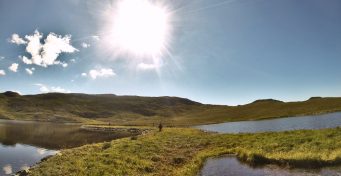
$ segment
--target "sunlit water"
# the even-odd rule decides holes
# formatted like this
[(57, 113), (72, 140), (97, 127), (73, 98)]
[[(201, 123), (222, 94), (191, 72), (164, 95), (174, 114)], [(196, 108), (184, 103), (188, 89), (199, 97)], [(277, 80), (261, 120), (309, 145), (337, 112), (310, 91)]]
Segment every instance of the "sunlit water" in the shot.
[(59, 149), (76, 147), (91, 143), (102, 142), (131, 135), (127, 133), (99, 132), (92, 132), (81, 129), (79, 125), (69, 124), (58, 124), (46, 123), (28, 122), (12, 121), (0, 120), (0, 176), (13, 174), (20, 170), (25, 169), (35, 164), (45, 157), (56, 153)]
[(198, 128), (203, 130), (216, 132), (223, 133), (249, 133), (271, 131), (282, 131), (304, 129), (313, 129), (332, 128), (341, 126), (341, 111), (336, 113), (332, 113), (320, 115), (311, 116), (293, 117), (274, 119), (267, 120), (253, 121), (231, 122), (216, 124), (196, 126), (195, 128)]
[(268, 165), (261, 167), (250, 167), (249, 165), (242, 163), (232, 156), (208, 159), (205, 164), (201, 171), (198, 175), (201, 176), (341, 176), (341, 167), (330, 167), (319, 169), (294, 169), (282, 168), (278, 166), (274, 165)]

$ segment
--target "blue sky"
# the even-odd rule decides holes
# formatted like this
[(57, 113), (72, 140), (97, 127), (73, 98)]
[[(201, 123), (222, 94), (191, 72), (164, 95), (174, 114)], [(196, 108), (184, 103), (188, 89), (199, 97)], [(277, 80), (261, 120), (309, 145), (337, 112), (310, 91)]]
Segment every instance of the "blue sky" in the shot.
[[(0, 91), (13, 90), (25, 94), (32, 94), (57, 91), (61, 92), (110, 93), (121, 95), (162, 96), (180, 96), (205, 103), (234, 105), (247, 103), (257, 99), (272, 98), (287, 101), (304, 100), (312, 96), (341, 96), (341, 15), (341, 1), (337, 0), (212, 0), (181, 0), (147, 1), (154, 6), (160, 7), (167, 12), (167, 36), (162, 54), (157, 55), (139, 54), (124, 50), (121, 43), (112, 38), (112, 25), (115, 21), (119, 1), (73, 0), (1, 0), (0, 5)], [(41, 34), (39, 55), (33, 56), (34, 49), (28, 51), (27, 47), (34, 44), (27, 39), (31, 36), (33, 39)], [(152, 29), (141, 24), (141, 29)], [(138, 34), (135, 38), (141, 38)]]

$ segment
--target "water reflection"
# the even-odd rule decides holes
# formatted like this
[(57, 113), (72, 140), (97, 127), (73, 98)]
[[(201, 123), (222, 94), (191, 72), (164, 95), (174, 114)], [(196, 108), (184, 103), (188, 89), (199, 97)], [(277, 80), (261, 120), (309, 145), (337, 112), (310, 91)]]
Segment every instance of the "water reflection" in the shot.
[(337, 176), (341, 175), (341, 167), (330, 167), (319, 169), (313, 170), (315, 169), (294, 169), (284, 168), (274, 165), (268, 165), (261, 167), (250, 167), (249, 165), (239, 162), (235, 157), (231, 156), (225, 156), (227, 157), (216, 158), (212, 158), (207, 160), (199, 174), (201, 176), (259, 176), (265, 176), (263, 175), (270, 176)]
[(98, 132), (94, 132), (81, 129), (79, 125), (69, 124), (38, 123), (32, 122), (8, 121), (4, 120), (0, 120), (0, 176), (15, 173), (20, 170), (26, 169), (38, 162), (43, 158), (50, 155), (54, 155), (59, 149), (69, 148), (81, 146), (86, 144), (107, 141), (118, 138), (126, 137), (130, 135), (129, 133)]
[(12, 174), (12, 166), (8, 164), (4, 166), (3, 169), (4, 173), (7, 174)]
[(3, 173), (0, 172), (0, 175), (9, 174), (25, 169), (39, 161), (43, 158), (50, 155), (54, 155), (57, 151), (53, 150), (45, 150), (44, 153), (41, 153), (39, 148), (32, 146), (20, 144), (16, 144), (12, 146), (7, 146), (0, 144), (0, 165), (2, 168)]
[(127, 133), (112, 133), (94, 132), (81, 129), (79, 125), (73, 125), (46, 123), (25, 122), (11, 121), (0, 120), (0, 144), (7, 146), (15, 146), (15, 144), (25, 144), (42, 148), (43, 149), (51, 149), (56, 150), (64, 148), (70, 148), (80, 146), (86, 144), (99, 142), (112, 140), (112, 139), (124, 137), (130, 135)]

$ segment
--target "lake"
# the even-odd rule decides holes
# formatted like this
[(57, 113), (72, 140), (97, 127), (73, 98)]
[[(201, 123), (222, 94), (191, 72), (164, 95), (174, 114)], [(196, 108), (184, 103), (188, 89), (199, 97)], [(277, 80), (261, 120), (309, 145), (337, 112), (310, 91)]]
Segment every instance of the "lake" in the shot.
[(81, 146), (86, 144), (95, 143), (106, 141), (110, 141), (114, 139), (130, 136), (131, 134), (123, 132), (122, 133), (106, 132), (99, 132), (89, 131), (80, 128), (80, 125), (76, 124), (59, 124), (53, 123), (31, 122), (0, 120), (0, 175), (9, 175), (17, 172), (17, 171), (25, 169), (37, 163), (43, 158), (47, 156), (56, 154), (60, 149), (71, 148)]
[(341, 126), (341, 112), (337, 112), (335, 113), (324, 114), (320, 115), (308, 116), (293, 117), (281, 118), (265, 120), (251, 121), (231, 122), (215, 124), (195, 126), (195, 128), (201, 129), (207, 131), (217, 132), (222, 133), (251, 133), (260, 132), (279, 131), (283, 131), (305, 129), (314, 129), (333, 128)]

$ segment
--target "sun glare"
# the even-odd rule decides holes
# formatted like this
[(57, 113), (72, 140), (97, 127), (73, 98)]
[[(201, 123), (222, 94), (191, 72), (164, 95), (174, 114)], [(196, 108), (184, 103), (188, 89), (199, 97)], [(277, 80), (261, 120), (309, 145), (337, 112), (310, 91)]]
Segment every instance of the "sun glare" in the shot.
[(123, 0), (118, 2), (113, 18), (113, 21), (111, 29), (111, 33), (112, 45), (119, 48), (122, 51), (137, 55), (146, 55), (153, 56), (162, 54), (163, 50), (165, 50), (169, 33), (169, 16), (167, 12), (166, 8), (157, 5), (148, 0)]

